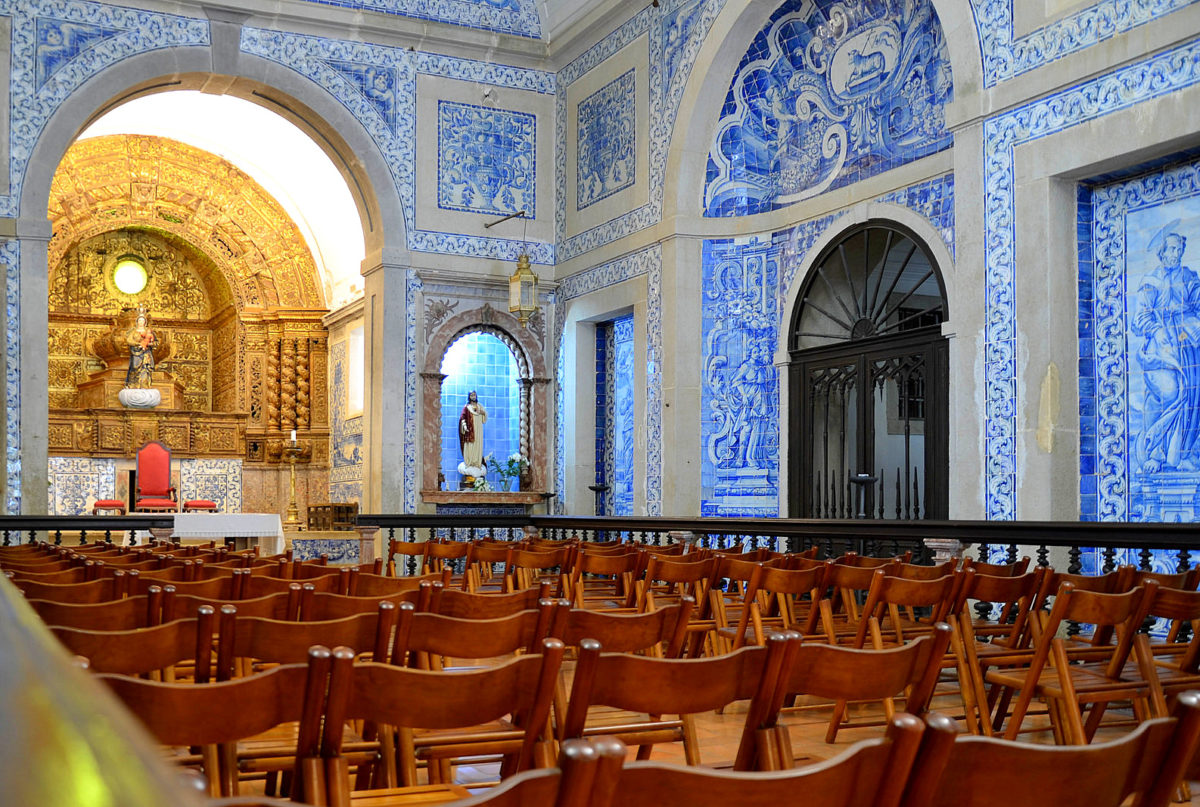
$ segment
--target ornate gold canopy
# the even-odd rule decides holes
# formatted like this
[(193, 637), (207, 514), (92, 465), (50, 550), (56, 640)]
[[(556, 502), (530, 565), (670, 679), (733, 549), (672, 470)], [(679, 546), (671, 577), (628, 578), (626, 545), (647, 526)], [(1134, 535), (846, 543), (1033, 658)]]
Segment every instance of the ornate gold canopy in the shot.
[(174, 235), (209, 255), (230, 286), (238, 312), (256, 308), (325, 309), (326, 295), (307, 244), (287, 212), (260, 184), (220, 157), (177, 141), (152, 136), (114, 135), (77, 141), (67, 152), (54, 178), (48, 215), (54, 227), (49, 249), (49, 266), (56, 267), (72, 247), (93, 236), (126, 228), (149, 228)]

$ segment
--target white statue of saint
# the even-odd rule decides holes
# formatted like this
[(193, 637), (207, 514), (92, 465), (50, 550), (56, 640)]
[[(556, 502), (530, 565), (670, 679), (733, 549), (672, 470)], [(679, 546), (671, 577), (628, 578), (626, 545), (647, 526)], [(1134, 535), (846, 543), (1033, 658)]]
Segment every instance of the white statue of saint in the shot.
[(487, 470), (484, 464), (483, 447), (483, 425), (487, 420), (487, 412), (479, 402), (476, 391), (470, 391), (468, 397), (468, 403), (464, 406), (458, 422), (459, 438), (463, 461), (459, 466), (459, 472), (465, 476), (478, 477), (485, 476)]

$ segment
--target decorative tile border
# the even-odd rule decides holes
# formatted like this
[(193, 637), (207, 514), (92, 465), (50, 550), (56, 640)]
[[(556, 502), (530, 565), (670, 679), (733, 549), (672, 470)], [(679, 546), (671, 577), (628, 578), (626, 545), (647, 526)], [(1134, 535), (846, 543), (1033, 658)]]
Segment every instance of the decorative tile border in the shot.
[[(1140, 305), (1135, 277), (1147, 278), (1149, 274), (1135, 274), (1135, 267), (1142, 267), (1147, 233), (1138, 229), (1150, 211), (1175, 202), (1189, 202), (1193, 212), (1200, 207), (1200, 162), (1191, 162), (1094, 188), (1081, 187), (1078, 202), (1080, 318), (1080, 469), (1081, 519), (1111, 521), (1196, 521), (1196, 492), (1200, 477), (1197, 471), (1174, 468), (1151, 473), (1140, 470), (1147, 457), (1138, 457), (1134, 444), (1148, 425), (1135, 415), (1138, 392), (1144, 390), (1133, 355), (1145, 338), (1131, 333), (1137, 314), (1133, 306)], [(1175, 219), (1175, 231), (1195, 236), (1193, 218), (1180, 228), (1178, 206), (1159, 219)], [(1189, 251), (1184, 249), (1183, 265), (1195, 264), (1194, 237)]]
[(556, 329), (558, 391), (556, 473), (559, 495), (555, 506), (556, 512), (564, 512), (563, 492), (566, 488), (565, 463), (565, 403), (562, 384), (565, 373), (563, 333), (566, 303), (575, 298), (620, 282), (644, 275), (647, 279), (647, 319), (646, 323), (647, 361), (645, 417), (647, 439), (646, 484), (646, 516), (662, 515), (662, 477), (661, 422), (662, 388), (661, 365), (662, 361), (661, 284), (661, 246), (656, 245), (564, 278), (555, 294), (562, 294), (563, 307)]
[(985, 367), (985, 514), (988, 519), (1016, 519), (1017, 462), (1016, 427), (1017, 386), (1016, 368), (1015, 251), (1015, 202), (1014, 155), (1015, 147), (1145, 101), (1200, 83), (1200, 40), (1195, 40), (1079, 85), (1042, 98), (985, 121), (983, 155), (984, 163)]
[(542, 38), (541, 20), (534, 0), (307, 0), (312, 3), (440, 22), (488, 31), (538, 39)]
[(1198, 0), (1103, 0), (1020, 37), (1014, 36), (1013, 5), (1017, 0), (971, 0), (983, 61), (984, 87), (990, 87), (1116, 36)]
[[(409, 248), (415, 251), (474, 256), (514, 261), (527, 245), (532, 262), (547, 265), (555, 263), (555, 245), (547, 243), (420, 230), (416, 228), (416, 75), (420, 73), (473, 81), (545, 94), (554, 92), (555, 74), (432, 54), (416, 53), (400, 48), (252, 28), (242, 28), (241, 51), (270, 60), (301, 73), (327, 90), (363, 125), (388, 164), (401, 199)], [(365, 94), (363, 82), (349, 78), (342, 67), (347, 63), (356, 65), (355, 75), (369, 67), (395, 76), (394, 98), (388, 100), (394, 110), (392, 117), (380, 114), (380, 99)]]
[(6, 304), (5, 353), (5, 399), (7, 411), (5, 421), (6, 455), (5, 459), (6, 487), (4, 506), (5, 514), (14, 515), (21, 513), (21, 450), (22, 444), (20, 404), (21, 398), (21, 344), (20, 333), (21, 311), (20, 280), (20, 243), (15, 240), (0, 242), (0, 263), (4, 264)]
[[(417, 467), (418, 445), (417, 422), (419, 378), (418, 371), (418, 352), (417, 321), (420, 310), (418, 300), (422, 290), (422, 282), (416, 270), (408, 269), (406, 273), (405, 300), (407, 314), (405, 332), (405, 422), (404, 426), (403, 495), (406, 512), (412, 514), (417, 513)], [(426, 428), (438, 428), (438, 424), (426, 424)]]
[(667, 152), (684, 87), (704, 38), (726, 0), (676, 0), (662, 3), (658, 8), (649, 5), (558, 73), (556, 125), (556, 188), (566, 188), (566, 146), (567, 87), (643, 34), (649, 35), (649, 199), (646, 204), (569, 238), (566, 237), (566, 201), (564, 193), (559, 193), (556, 205), (557, 254), (560, 262), (572, 258), (651, 226), (661, 220)]

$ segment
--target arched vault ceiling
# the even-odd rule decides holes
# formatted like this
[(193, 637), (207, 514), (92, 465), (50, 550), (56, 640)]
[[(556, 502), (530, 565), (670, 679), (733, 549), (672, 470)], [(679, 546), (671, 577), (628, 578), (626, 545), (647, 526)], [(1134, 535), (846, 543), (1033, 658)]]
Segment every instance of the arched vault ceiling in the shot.
[(76, 141), (64, 157), (53, 179), (48, 215), (54, 227), (48, 262), (54, 267), (69, 248), (85, 238), (125, 227), (149, 227), (178, 235), (214, 260), (232, 289), (238, 310), (291, 308), (326, 309), (326, 290), (319, 284), (316, 266), (302, 235), (280, 204), (249, 176), (216, 155), (170, 139), (138, 135), (113, 135)]

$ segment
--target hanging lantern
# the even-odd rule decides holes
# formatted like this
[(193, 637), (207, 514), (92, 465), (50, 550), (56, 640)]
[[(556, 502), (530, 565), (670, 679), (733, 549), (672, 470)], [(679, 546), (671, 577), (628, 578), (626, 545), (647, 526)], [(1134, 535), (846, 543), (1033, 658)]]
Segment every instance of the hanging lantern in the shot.
[(509, 283), (510, 300), (509, 305), (509, 311), (517, 316), (522, 326), (527, 326), (529, 320), (538, 309), (537, 300), (538, 277), (532, 270), (529, 256), (523, 251), (518, 258), (516, 271), (510, 276)]

